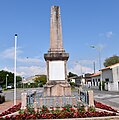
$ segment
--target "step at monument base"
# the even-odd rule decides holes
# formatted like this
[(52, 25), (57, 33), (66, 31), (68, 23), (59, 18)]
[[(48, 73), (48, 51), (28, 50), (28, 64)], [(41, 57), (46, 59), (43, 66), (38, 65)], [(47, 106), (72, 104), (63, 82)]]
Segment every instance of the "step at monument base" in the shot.
[(44, 87), (44, 94), (45, 98), (47, 96), (71, 96), (71, 87), (69, 83), (58, 83), (54, 84), (50, 83), (52, 84), (46, 84)]

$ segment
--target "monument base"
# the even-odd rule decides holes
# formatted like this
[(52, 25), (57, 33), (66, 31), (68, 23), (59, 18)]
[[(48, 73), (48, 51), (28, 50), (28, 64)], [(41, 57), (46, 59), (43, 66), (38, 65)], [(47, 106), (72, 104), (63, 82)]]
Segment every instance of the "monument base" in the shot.
[(51, 81), (47, 83), (44, 87), (44, 94), (45, 98), (47, 96), (71, 96), (71, 87), (69, 83), (63, 82), (61, 82)]

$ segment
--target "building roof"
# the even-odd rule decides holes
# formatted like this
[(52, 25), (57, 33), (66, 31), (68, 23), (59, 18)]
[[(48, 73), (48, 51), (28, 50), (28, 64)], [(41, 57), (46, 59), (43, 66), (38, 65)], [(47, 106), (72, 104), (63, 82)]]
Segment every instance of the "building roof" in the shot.
[(98, 73), (94, 73), (93, 75), (90, 76), (93, 77), (100, 76), (101, 72), (96, 72)]
[(101, 69), (103, 71), (104, 70), (111, 69), (115, 67), (119, 66), (119, 63), (117, 63), (115, 64)]

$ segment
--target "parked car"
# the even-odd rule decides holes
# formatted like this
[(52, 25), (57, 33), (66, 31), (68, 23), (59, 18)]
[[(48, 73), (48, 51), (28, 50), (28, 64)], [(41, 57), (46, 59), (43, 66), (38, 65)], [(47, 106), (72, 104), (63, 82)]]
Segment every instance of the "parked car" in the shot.
[(14, 87), (12, 85), (8, 85), (7, 88), (8, 89), (12, 89)]
[(0, 85), (0, 93), (2, 93), (2, 87)]

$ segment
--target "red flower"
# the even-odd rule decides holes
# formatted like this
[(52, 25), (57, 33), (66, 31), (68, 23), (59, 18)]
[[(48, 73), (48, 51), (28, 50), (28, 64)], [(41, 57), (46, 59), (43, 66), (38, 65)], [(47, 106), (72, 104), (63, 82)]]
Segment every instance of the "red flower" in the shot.
[(95, 107), (107, 110), (115, 112), (116, 112), (118, 111), (114, 109), (107, 105), (105, 105), (99, 102), (95, 101), (94, 100)]

